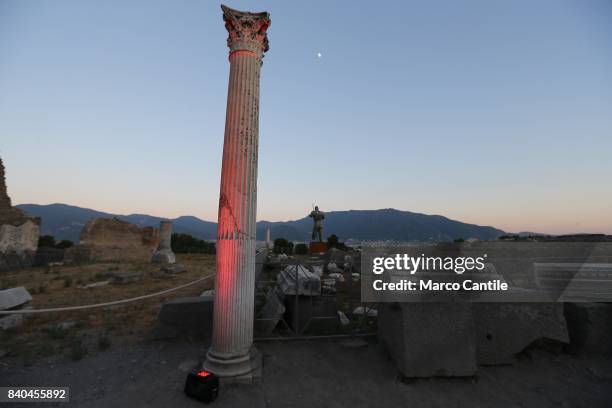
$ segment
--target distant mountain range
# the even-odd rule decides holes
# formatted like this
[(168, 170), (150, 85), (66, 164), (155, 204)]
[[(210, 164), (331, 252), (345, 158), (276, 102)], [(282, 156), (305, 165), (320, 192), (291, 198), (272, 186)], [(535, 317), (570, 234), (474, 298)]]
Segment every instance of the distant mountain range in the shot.
[[(378, 210), (356, 210), (327, 212), (324, 224), (324, 237), (334, 233), (342, 240), (352, 239), (374, 241), (388, 240), (403, 241), (429, 240), (438, 241), (447, 241), (459, 238), (477, 238), (483, 240), (491, 240), (505, 234), (504, 231), (488, 226), (481, 226), (459, 222), (439, 215), (429, 215), (393, 209), (382, 209)], [(159, 222), (164, 218), (141, 214), (119, 215), (63, 204), (38, 205), (34, 204), (23, 204), (15, 206), (31, 215), (42, 218), (41, 234), (54, 236), (57, 240), (66, 239), (78, 242), (82, 227), (92, 218), (107, 217), (115, 217), (142, 226), (159, 226)], [(272, 239), (283, 237), (290, 240), (309, 241), (313, 221), (307, 216), (299, 220), (282, 222), (257, 221), (257, 240), (265, 240), (266, 228), (270, 227)], [(205, 240), (214, 240), (216, 236), (216, 223), (202, 220), (193, 216), (182, 216), (172, 220), (174, 232), (188, 234)]]

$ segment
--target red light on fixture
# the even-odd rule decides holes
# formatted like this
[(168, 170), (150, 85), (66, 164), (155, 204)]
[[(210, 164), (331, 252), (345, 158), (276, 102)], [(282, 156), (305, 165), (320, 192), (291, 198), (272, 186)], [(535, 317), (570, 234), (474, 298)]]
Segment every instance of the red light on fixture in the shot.
[(211, 375), (212, 374), (208, 372), (203, 370), (204, 371), (199, 371), (197, 374), (197, 376), (202, 377), (207, 377)]

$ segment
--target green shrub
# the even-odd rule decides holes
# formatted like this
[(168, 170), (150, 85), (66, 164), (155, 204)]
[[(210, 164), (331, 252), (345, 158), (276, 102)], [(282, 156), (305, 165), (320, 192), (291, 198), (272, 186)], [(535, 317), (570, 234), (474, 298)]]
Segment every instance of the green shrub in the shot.
[(216, 248), (214, 243), (199, 239), (187, 234), (172, 234), (171, 239), (171, 247), (174, 253), (207, 254), (216, 254)]
[(283, 253), (289, 255), (293, 253), (293, 249), (294, 245), (293, 242), (291, 242), (284, 238), (278, 238), (273, 241), (275, 242), (274, 243), (273, 252), (277, 254)]
[(297, 244), (294, 249), (295, 254), (302, 255), (308, 254), (308, 246), (305, 244)]

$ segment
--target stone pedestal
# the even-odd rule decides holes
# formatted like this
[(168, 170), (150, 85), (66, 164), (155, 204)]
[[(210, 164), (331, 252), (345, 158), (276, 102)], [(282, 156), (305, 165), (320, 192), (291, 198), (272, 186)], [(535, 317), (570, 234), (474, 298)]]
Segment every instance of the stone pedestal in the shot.
[(259, 81), (263, 55), (268, 49), (267, 30), (270, 24), (269, 14), (241, 12), (221, 5), (226, 28), (230, 34), (228, 39), (230, 68), (218, 217), (215, 294), (212, 344), (203, 367), (221, 377), (249, 379), (255, 370), (251, 352), (253, 338), (255, 275), (255, 259), (258, 139), (259, 97)]
[(309, 245), (309, 250), (311, 254), (316, 254), (325, 253), (327, 250), (327, 243), (325, 242), (319, 242), (311, 241)]

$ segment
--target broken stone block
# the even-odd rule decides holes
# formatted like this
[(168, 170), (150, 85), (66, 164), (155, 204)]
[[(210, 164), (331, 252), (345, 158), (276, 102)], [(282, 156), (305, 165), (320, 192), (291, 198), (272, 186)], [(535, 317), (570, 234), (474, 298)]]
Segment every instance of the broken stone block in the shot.
[(32, 300), (32, 298), (28, 291), (23, 287), (9, 288), (11, 289), (0, 290), (0, 310), (6, 310), (13, 309), (19, 307)]
[(473, 376), (476, 372), (476, 352), (475, 329), (471, 306), (468, 302), (434, 303), (383, 303), (378, 313), (378, 329), (379, 339), (386, 348), (400, 373), (409, 378), (440, 376), (444, 377)]
[(139, 271), (135, 271), (131, 272), (113, 272), (108, 274), (111, 279), (112, 283), (119, 284), (127, 284), (139, 281), (142, 277), (143, 273)]
[(168, 274), (173, 275), (185, 272), (188, 270), (182, 265), (180, 264), (173, 264), (171, 265), (166, 265), (161, 268), (161, 272)]
[(565, 303), (565, 317), (567, 321), (570, 343), (567, 351), (573, 353), (584, 353), (610, 355), (612, 354), (612, 304), (608, 303), (601, 303), (581, 302), (579, 303)]
[(86, 285), (82, 288), (87, 289), (91, 289), (106, 286), (111, 282), (109, 281), (98, 281), (100, 282), (96, 282), (89, 284)]
[[(296, 295), (294, 294), (309, 296), (318, 296), (321, 292), (321, 282), (320, 277), (310, 271), (302, 265), (289, 265), (279, 273), (277, 277), (277, 284), (280, 291), (285, 295)], [(297, 281), (297, 291), (296, 288), (296, 279)]]
[(275, 290), (271, 290), (268, 294), (266, 302), (261, 311), (260, 315), (256, 320), (255, 329), (258, 335), (269, 335), (275, 328), (285, 312), (286, 309)]
[(71, 329), (75, 327), (76, 325), (76, 321), (72, 320), (69, 320), (61, 322), (54, 326), (55, 329), (61, 331), (66, 331)]
[(331, 278), (340, 282), (344, 282), (345, 281), (344, 276), (340, 273), (330, 273), (328, 276)]
[(344, 312), (340, 311), (337, 311), (339, 321), (342, 326), (346, 326), (350, 324), (350, 320), (349, 319)]
[(213, 289), (209, 289), (202, 292), (203, 293), (199, 296), (204, 297), (208, 297), (212, 299), (214, 299), (215, 290)]
[(368, 307), (358, 306), (358, 307), (354, 309), (352, 314), (360, 316), (367, 315), (367, 317), (377, 317), (378, 313), (376, 309)]
[(541, 339), (549, 339), (567, 343), (569, 339), (562, 303), (553, 303), (527, 302), (517, 303), (487, 302), (485, 303), (473, 303), (472, 307), (476, 326), (477, 352), (477, 362), (482, 365), (511, 364), (514, 360), (514, 356), (535, 341)]
[(13, 315), (8, 315), (0, 318), (0, 329), (5, 330), (11, 329), (20, 326), (23, 322), (23, 315), (19, 314), (11, 314)]
[(330, 262), (329, 264), (328, 262), (327, 269), (328, 273), (333, 274), (335, 273), (339, 274), (343, 272), (343, 270), (338, 267), (336, 263)]
[(168, 331), (173, 331), (177, 334), (195, 335), (202, 336), (209, 336), (212, 331), (213, 314), (214, 298), (197, 296), (193, 297), (177, 298), (169, 301), (163, 304), (158, 317), (161, 326)]

